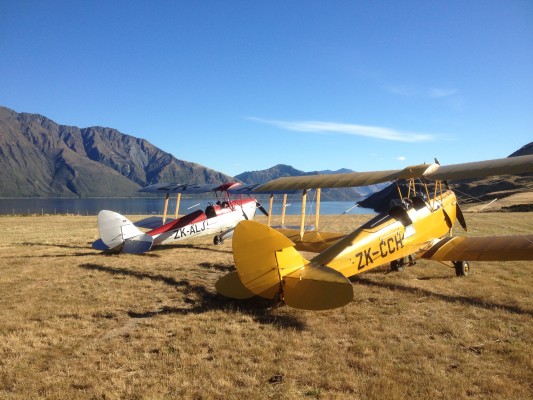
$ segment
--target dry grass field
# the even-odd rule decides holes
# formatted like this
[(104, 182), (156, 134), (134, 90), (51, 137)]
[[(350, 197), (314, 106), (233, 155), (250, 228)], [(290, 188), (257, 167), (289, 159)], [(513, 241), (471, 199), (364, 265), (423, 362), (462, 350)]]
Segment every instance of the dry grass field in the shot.
[[(96, 217), (62, 216), (8, 217), (0, 217), (0, 399), (171, 399), (533, 399), (533, 266), (531, 262), (474, 263), (472, 276), (457, 279), (453, 270), (436, 263), (422, 261), (400, 273), (391, 273), (384, 267), (353, 278), (355, 300), (344, 308), (322, 312), (301, 311), (259, 300), (235, 301), (218, 296), (214, 288), (217, 278), (232, 269), (231, 240), (217, 247), (207, 238), (157, 248), (145, 255), (103, 255), (89, 246), (97, 236)], [(533, 213), (466, 214), (470, 235), (532, 233)], [(325, 217), (321, 220), (344, 232), (369, 218), (365, 216)]]

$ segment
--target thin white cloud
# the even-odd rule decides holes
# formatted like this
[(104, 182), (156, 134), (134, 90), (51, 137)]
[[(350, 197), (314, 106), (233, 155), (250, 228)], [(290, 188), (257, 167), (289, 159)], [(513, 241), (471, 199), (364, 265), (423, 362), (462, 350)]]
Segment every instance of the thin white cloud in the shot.
[(391, 93), (398, 96), (405, 97), (425, 98), (438, 99), (452, 96), (458, 93), (458, 89), (454, 88), (437, 88), (423, 89), (412, 86), (386, 86), (385, 89)]
[(272, 120), (253, 117), (248, 117), (249, 120), (275, 126), (279, 128), (292, 131), (313, 133), (320, 134), (342, 134), (369, 137), (383, 140), (414, 143), (415, 142), (428, 142), (436, 139), (436, 136), (431, 134), (401, 131), (383, 127), (349, 124), (333, 122), (311, 121), (288, 121)]
[(400, 156), (396, 159), (400, 161), (405, 161), (406, 159), (406, 157), (402, 156)]
[(452, 96), (458, 92), (458, 90), (456, 89), (433, 88), (432, 88), (428, 93), (429, 97), (434, 98), (440, 98)]
[(403, 97), (410, 97), (417, 96), (418, 92), (417, 90), (411, 87), (403, 86), (387, 86), (386, 89), (387, 90), (392, 93)]

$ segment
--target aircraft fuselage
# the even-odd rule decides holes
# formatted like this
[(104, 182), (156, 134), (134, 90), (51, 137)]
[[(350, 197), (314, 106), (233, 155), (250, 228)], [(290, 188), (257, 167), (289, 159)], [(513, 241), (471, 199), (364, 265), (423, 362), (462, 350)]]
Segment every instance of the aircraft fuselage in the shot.
[(414, 198), (412, 203), (407, 207), (395, 206), (388, 213), (380, 214), (340, 240), (312, 259), (311, 263), (317, 265), (324, 265), (334, 269), (349, 277), (413, 254), (416, 259), (418, 253), (426, 249), (432, 244), (433, 240), (438, 239), (449, 233), (456, 220), (456, 195), (449, 189), (436, 199), (425, 201), (421, 198)]
[(226, 232), (234, 228), (237, 223), (246, 219), (253, 219), (257, 207), (255, 199), (244, 199), (209, 205), (205, 211), (198, 210), (146, 233), (154, 238), (154, 245), (165, 244), (173, 242), (206, 235), (214, 235)]

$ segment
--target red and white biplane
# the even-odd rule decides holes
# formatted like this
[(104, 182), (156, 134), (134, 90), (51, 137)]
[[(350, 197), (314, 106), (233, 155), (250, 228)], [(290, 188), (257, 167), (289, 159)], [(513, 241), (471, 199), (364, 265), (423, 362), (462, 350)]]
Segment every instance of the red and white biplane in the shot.
[[(107, 210), (100, 211), (98, 215), (98, 226), (100, 238), (91, 244), (94, 249), (109, 252), (120, 252), (138, 254), (147, 252), (154, 246), (206, 235), (215, 235), (214, 243), (219, 244), (233, 235), (234, 228), (240, 221), (253, 219), (257, 209), (266, 214), (265, 210), (256, 199), (250, 196), (246, 198), (242, 195), (250, 193), (250, 186), (241, 187), (239, 183), (230, 182), (223, 184), (208, 184), (194, 185), (161, 183), (148, 186), (140, 190), (140, 192), (159, 193), (165, 193), (166, 197), (163, 218), (151, 217), (134, 223), (119, 213)], [(210, 192), (215, 193), (216, 203), (211, 203), (203, 210), (197, 210), (178, 218), (178, 212), (181, 194), (198, 194)], [(167, 215), (169, 196), (173, 193), (177, 193), (175, 218), (167, 222)], [(138, 228), (152, 228), (148, 232), (143, 232)]]

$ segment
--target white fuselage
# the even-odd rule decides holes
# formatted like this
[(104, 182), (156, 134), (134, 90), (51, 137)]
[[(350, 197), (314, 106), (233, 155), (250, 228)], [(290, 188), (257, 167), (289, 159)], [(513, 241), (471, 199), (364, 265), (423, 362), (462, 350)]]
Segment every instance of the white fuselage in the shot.
[[(208, 213), (203, 213), (189, 223), (185, 224), (175, 224), (171, 223), (164, 225), (169, 227), (166, 231), (161, 227), (147, 233), (154, 238), (154, 245), (165, 244), (176, 241), (207, 235), (215, 235), (227, 232), (231, 230), (241, 221), (247, 219), (253, 219), (256, 211), (256, 201), (251, 199), (236, 202), (232, 202), (231, 207), (221, 208), (217, 206), (217, 213), (210, 216)], [(188, 217), (186, 216), (180, 219)]]

